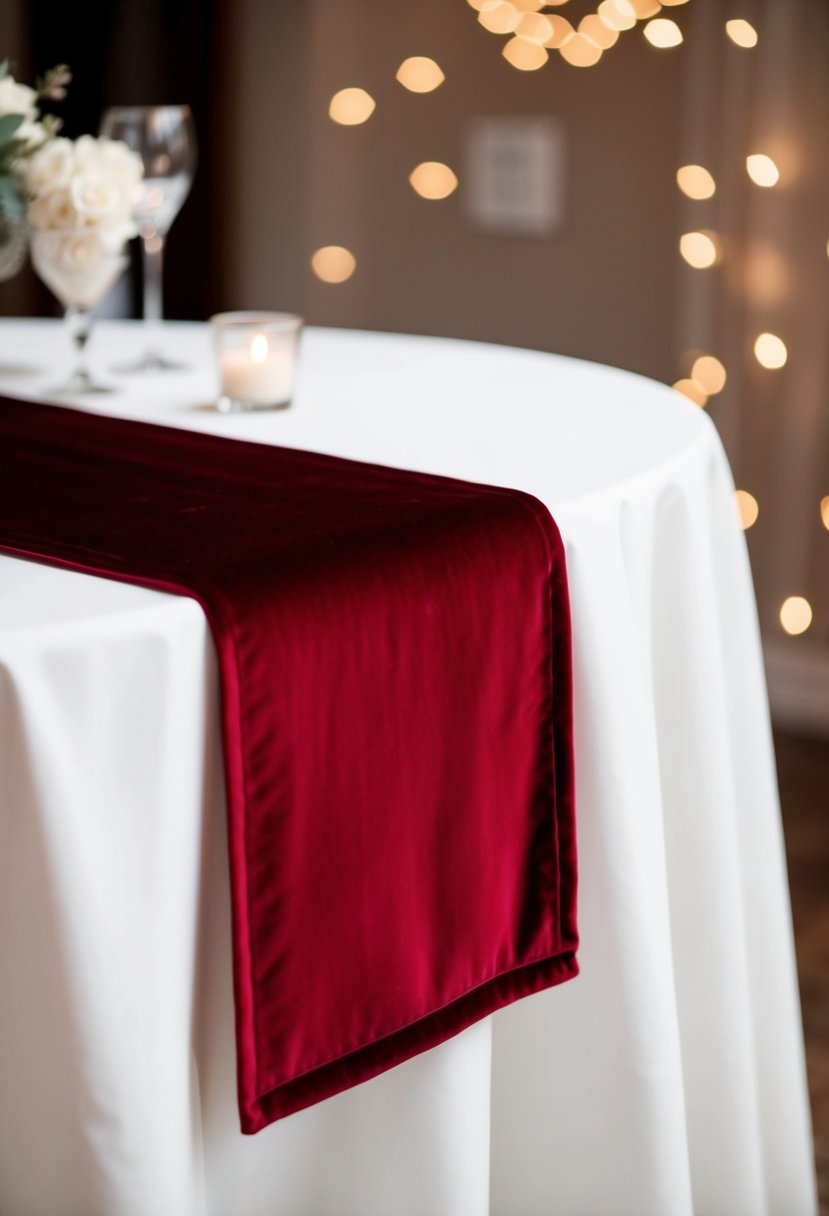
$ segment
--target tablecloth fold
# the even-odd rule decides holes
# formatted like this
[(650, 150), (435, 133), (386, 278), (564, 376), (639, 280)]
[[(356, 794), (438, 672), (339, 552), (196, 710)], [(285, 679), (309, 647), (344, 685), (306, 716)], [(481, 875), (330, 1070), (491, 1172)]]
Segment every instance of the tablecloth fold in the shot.
[(219, 657), (229, 824), (239, 1100), (242, 1129), (247, 1133), (375, 1075), (440, 1042), (501, 1006), (577, 974), (576, 884), (569, 611), (563, 545), (545, 506), (521, 492), (0, 398), (0, 548), (9, 553), (195, 597), (207, 613)]

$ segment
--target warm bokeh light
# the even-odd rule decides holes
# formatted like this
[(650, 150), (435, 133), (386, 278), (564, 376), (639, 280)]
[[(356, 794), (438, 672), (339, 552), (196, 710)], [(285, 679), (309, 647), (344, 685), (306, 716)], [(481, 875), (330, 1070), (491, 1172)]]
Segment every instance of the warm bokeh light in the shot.
[(672, 385), (673, 389), (690, 400), (698, 406), (703, 407), (707, 404), (708, 398), (703, 386), (695, 380), (691, 378), (685, 378), (677, 381)]
[(502, 0), (495, 7), (483, 9), (479, 12), (478, 21), (484, 28), (493, 33), (504, 34), (514, 32), (521, 18), (521, 14), (514, 4), (510, 3), (506, 0)]
[(560, 48), (570, 39), (574, 36), (576, 31), (570, 22), (565, 18), (559, 15), (552, 14), (548, 18), (552, 27), (553, 32), (551, 38), (546, 41), (545, 46), (551, 48)]
[(553, 35), (553, 26), (546, 16), (536, 12), (525, 12), (515, 30), (516, 36), (541, 46)]
[(482, 11), (486, 9), (495, 7), (501, 0), (467, 0), (468, 4), (476, 11)]
[(779, 615), (781, 624), (786, 633), (793, 635), (803, 634), (809, 627), (812, 621), (812, 609), (808, 600), (800, 596), (791, 596), (786, 599), (781, 606)]
[(681, 191), (688, 197), (694, 200), (704, 200), (714, 195), (716, 188), (716, 183), (711, 173), (701, 165), (690, 164), (681, 167), (677, 170), (676, 177), (677, 183)]
[(516, 7), (523, 12), (536, 12), (544, 7), (544, 0), (512, 0)]
[(612, 47), (619, 38), (619, 32), (609, 27), (597, 14), (593, 13), (585, 17), (579, 22), (578, 33), (603, 51)]
[(311, 259), (311, 266), (317, 277), (326, 283), (337, 284), (344, 282), (351, 277), (356, 267), (356, 260), (354, 256), (347, 248), (336, 245), (320, 247), (313, 255)]
[(514, 67), (523, 71), (530, 71), (539, 69), (546, 63), (549, 57), (544, 47), (514, 36), (502, 49), (503, 57)]
[(754, 345), (754, 353), (757, 360), (764, 368), (775, 370), (781, 368), (786, 364), (788, 356), (787, 347), (781, 338), (771, 333), (763, 332), (756, 338)]
[(681, 255), (688, 264), (697, 269), (704, 269), (709, 268), (718, 262), (719, 255), (718, 247), (715, 235), (709, 231), (702, 230), (683, 234), (680, 239), (679, 246)]
[(631, 29), (636, 25), (637, 17), (635, 9), (629, 0), (602, 0), (598, 7), (598, 15), (610, 28), (620, 31)]
[(701, 355), (695, 360), (691, 370), (691, 378), (702, 386), (706, 393), (710, 396), (718, 394), (724, 388), (727, 378), (726, 369), (720, 360), (710, 355)]
[(599, 62), (603, 52), (595, 43), (580, 33), (576, 33), (573, 38), (567, 40), (560, 48), (561, 57), (573, 66), (580, 67), (587, 67), (592, 66)]
[(415, 192), (425, 199), (436, 200), (444, 199), (454, 192), (458, 185), (458, 178), (449, 166), (441, 162), (422, 162), (411, 172), (409, 179), (410, 183)]
[(758, 308), (773, 308), (779, 306), (794, 294), (794, 279), (792, 267), (784, 252), (777, 243), (767, 240), (759, 240), (751, 243), (744, 252), (743, 272), (746, 294), (753, 305)]
[(735, 500), (742, 529), (747, 530), (753, 526), (759, 515), (759, 505), (756, 498), (747, 490), (737, 489), (735, 493)]
[(726, 33), (733, 43), (743, 48), (751, 48), (757, 45), (759, 35), (751, 23), (744, 19), (732, 19), (725, 22)]
[(439, 65), (432, 58), (421, 56), (414, 56), (403, 61), (397, 71), (396, 76), (397, 81), (411, 92), (420, 93), (430, 92), (438, 88), (445, 79), (445, 75)]
[(662, 7), (660, 0), (629, 0), (639, 20), (650, 18), (658, 14)]
[(749, 176), (756, 185), (766, 188), (773, 187), (779, 181), (780, 175), (778, 167), (770, 156), (763, 154), (752, 154), (746, 157), (746, 168)]
[(820, 507), (821, 517), (824, 527), (829, 531), (829, 496), (825, 496), (821, 501)]
[(371, 115), (375, 109), (375, 101), (366, 90), (356, 87), (351, 87), (340, 90), (332, 97), (329, 106), (329, 116), (335, 122), (342, 125), (356, 125), (364, 123)]
[(648, 22), (643, 31), (646, 39), (655, 47), (661, 49), (672, 48), (679, 45), (683, 42), (683, 35), (677, 23), (670, 19), (664, 18), (657, 18)]

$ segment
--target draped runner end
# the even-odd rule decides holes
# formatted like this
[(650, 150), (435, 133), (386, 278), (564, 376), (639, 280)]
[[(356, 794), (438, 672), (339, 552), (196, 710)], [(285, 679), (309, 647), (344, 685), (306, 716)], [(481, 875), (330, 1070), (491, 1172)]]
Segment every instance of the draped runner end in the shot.
[(504, 1004), (577, 975), (576, 881), (569, 610), (563, 545), (546, 507), (525, 493), (24, 402), (0, 399), (0, 548), (10, 553), (197, 598), (207, 614), (219, 656), (230, 853), (239, 1099), (242, 1129), (246, 1133), (361, 1082), (444, 1040)]

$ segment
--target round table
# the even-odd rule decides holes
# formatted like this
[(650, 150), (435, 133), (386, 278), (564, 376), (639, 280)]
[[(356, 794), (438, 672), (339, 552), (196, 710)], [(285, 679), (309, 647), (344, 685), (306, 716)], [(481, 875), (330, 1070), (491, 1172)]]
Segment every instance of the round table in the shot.
[[(0, 1212), (21, 1216), (622, 1216), (812, 1216), (815, 1206), (810, 1130), (787, 887), (763, 674), (749, 568), (726, 459), (708, 416), (667, 388), (631, 374), (546, 354), (455, 341), (315, 329), (305, 332), (296, 405), (284, 413), (220, 416), (206, 326), (167, 324), (165, 344), (189, 371), (111, 380), (117, 393), (70, 404), (118, 415), (525, 489), (548, 504), (565, 538), (573, 613), (582, 975), (572, 983), (524, 1000), (394, 1071), (246, 1138), (237, 1129), (220, 739), (213, 651), (203, 614), (195, 601), (0, 557), (0, 1188)], [(68, 357), (63, 331), (53, 322), (0, 322), (0, 391), (47, 401)], [(138, 326), (109, 322), (95, 332), (91, 351), (102, 375), (142, 344)]]

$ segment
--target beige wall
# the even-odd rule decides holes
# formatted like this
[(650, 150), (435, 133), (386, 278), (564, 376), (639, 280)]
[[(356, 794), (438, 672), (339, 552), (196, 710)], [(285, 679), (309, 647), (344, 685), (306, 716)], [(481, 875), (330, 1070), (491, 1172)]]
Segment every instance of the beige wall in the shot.
[[(14, 76), (26, 84), (31, 82), (31, 67), (25, 31), (25, 0), (0, 0), (0, 59), (9, 58)], [(36, 286), (33, 274), (28, 265), (12, 279), (0, 283), (0, 316), (25, 315), (35, 312), (36, 298)]]
[[(674, 179), (680, 115), (678, 59), (649, 49), (638, 31), (624, 39), (597, 68), (578, 71), (556, 57), (539, 73), (516, 72), (499, 55), (503, 40), (482, 30), (465, 0), (309, 0), (303, 5), (235, 0), (230, 26), (235, 87), (228, 119), (234, 151), (228, 185), (226, 306), (270, 305), (298, 309), (315, 323), (463, 336), (554, 350), (616, 364), (669, 380), (675, 379), (674, 310), (677, 203)], [(480, 114), (557, 115), (565, 121), (569, 142), (569, 194), (567, 230), (549, 241), (475, 233), (463, 214), (459, 193), (442, 202), (425, 202), (408, 186), (408, 173), (422, 159), (444, 160), (461, 173), (461, 136), (468, 119)], [(335, 287), (317, 282), (307, 264), (312, 250), (324, 244), (344, 244), (356, 254), (359, 268), (349, 283)], [(377, 100), (376, 112), (363, 127), (340, 128), (326, 117), (332, 93), (348, 85), (364, 86)], [(433, 94), (416, 96), (394, 81), (398, 63), (413, 53), (431, 55), (443, 66), (447, 81)]]

